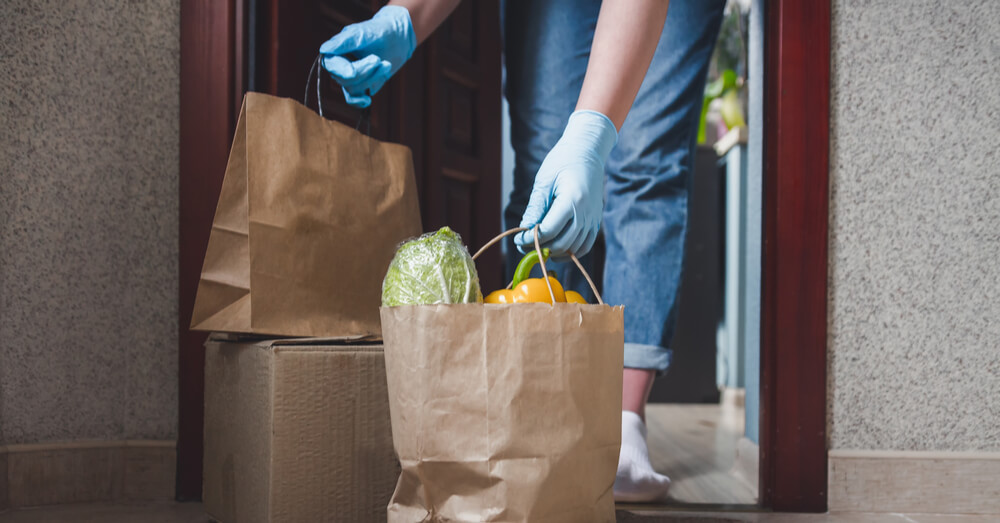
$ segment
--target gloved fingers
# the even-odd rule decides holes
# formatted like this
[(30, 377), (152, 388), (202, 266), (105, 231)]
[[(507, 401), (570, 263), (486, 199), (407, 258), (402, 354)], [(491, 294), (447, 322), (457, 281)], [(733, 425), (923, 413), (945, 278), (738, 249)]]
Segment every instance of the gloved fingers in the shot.
[(589, 230), (581, 231), (572, 244), (570, 248), (565, 251), (561, 251), (558, 257), (553, 256), (553, 260), (559, 262), (570, 262), (570, 253), (579, 258), (589, 253), (595, 243), (598, 231), (596, 230)]
[(565, 197), (561, 198), (556, 197), (540, 222), (538, 232), (540, 244), (544, 247), (549, 247), (554, 254), (561, 255), (567, 251), (576, 237), (575, 212), (571, 199)]
[(530, 235), (532, 231), (527, 231), (519, 233), (515, 236), (515, 246), (520, 254), (526, 254), (532, 250), (533, 250), (533, 243), (531, 240), (530, 236), (527, 237), (528, 241), (526, 242), (521, 242), (525, 238), (521, 238), (522, 235)]
[[(549, 247), (552, 253), (552, 261), (562, 263), (570, 261), (570, 254), (575, 252), (575, 244), (582, 244), (586, 237), (585, 234), (570, 232), (572, 225), (568, 225), (565, 234), (566, 240), (563, 241), (559, 236)], [(569, 248), (561, 248), (565, 244), (570, 244)]]
[(518, 233), (514, 238), (515, 245), (520, 253), (525, 254), (535, 249), (534, 244), (534, 224), (530, 225), (521, 225), (521, 227), (525, 227), (529, 230)]
[(345, 99), (349, 105), (360, 108), (368, 107), (371, 103), (371, 98), (384, 84), (391, 74), (391, 65), (386, 61), (381, 61), (373, 55), (369, 55), (374, 59), (375, 67), (367, 65), (363, 66), (368, 70), (366, 77), (357, 81), (344, 83), (337, 79), (341, 84)]
[(362, 24), (352, 24), (343, 28), (343, 30), (322, 44), (319, 50), (320, 54), (327, 55), (342, 55), (358, 51), (364, 47), (365, 32), (358, 26)]
[[(514, 241), (520, 252), (524, 253), (533, 249), (534, 238), (532, 228), (537, 225), (545, 214), (549, 204), (551, 190), (551, 186), (547, 184), (542, 184), (534, 187), (530, 196), (529, 201), (519, 226), (530, 230), (519, 233), (514, 237)], [(542, 237), (540, 234), (540, 242)]]
[(371, 97), (365, 94), (361, 94), (355, 95), (349, 92), (346, 88), (342, 87), (342, 89), (346, 102), (350, 105), (357, 108), (367, 108), (371, 103)]
[(386, 61), (382, 61), (382, 66), (374, 73), (370, 76), (368, 84), (368, 94), (373, 96), (379, 91), (392, 75), (392, 68), (390, 63)]
[(539, 244), (544, 247), (548, 247), (547, 242), (556, 235), (552, 234), (546, 235), (541, 232), (541, 226), (536, 219), (529, 220), (527, 210), (520, 226), (528, 229), (517, 234), (514, 238), (515, 245), (522, 254), (535, 249), (534, 240), (535, 225), (538, 225)]
[(334, 56), (324, 57), (322, 61), (323, 66), (340, 85), (350, 87), (369, 82), (372, 76), (379, 73), (384, 68), (391, 68), (389, 62), (381, 60), (377, 55), (369, 55), (361, 59), (352, 62), (341, 56)]
[(589, 229), (581, 227), (578, 230), (568, 249), (565, 251), (566, 255), (572, 254), (578, 257), (582, 255), (581, 251), (586, 243), (589, 235)]
[(599, 230), (598, 228), (588, 228), (580, 233), (573, 242), (571, 247), (557, 256), (553, 255), (552, 260), (556, 262), (571, 262), (570, 253), (579, 258), (590, 252), (596, 240)]
[(364, 94), (373, 95), (378, 91), (391, 74), (391, 67), (388, 62), (382, 61), (381, 65), (371, 71), (364, 79), (354, 82), (341, 84), (348, 92), (355, 96)]
[(564, 231), (569, 226), (573, 223), (575, 216), (574, 206), (571, 200), (565, 197), (555, 197), (539, 223), (539, 242), (544, 244), (552, 241)]
[(584, 242), (577, 252), (573, 252), (578, 258), (588, 254), (592, 249), (595, 243), (600, 230), (599, 223), (598, 226), (592, 227), (588, 233)]
[[(345, 97), (349, 104), (363, 108), (371, 104), (371, 97), (375, 95), (382, 86), (388, 77), (388, 71), (384, 74), (376, 74), (372, 80), (376, 83), (366, 82), (361, 84), (350, 86), (343, 86)], [(357, 105), (357, 103), (363, 103), (366, 105)], [(360, 100), (367, 100), (363, 102)]]
[(565, 226), (559, 233), (555, 234), (553, 239), (541, 245), (549, 248), (553, 256), (557, 257), (561, 260), (567, 258), (569, 254), (573, 252), (574, 244), (583, 242), (585, 236), (578, 223), (574, 221)]
[(342, 85), (354, 85), (367, 79), (380, 65), (380, 61), (377, 55), (368, 55), (356, 61), (351, 61), (342, 56), (330, 56), (323, 59), (324, 67), (336, 81)]
[[(368, 55), (375, 59), (372, 65), (365, 64), (362, 69), (358, 71), (356, 85), (371, 85), (377, 82), (381, 79), (382, 83), (392, 74), (392, 64), (386, 60), (382, 60), (375, 55)], [(374, 94), (375, 90), (371, 92)]]

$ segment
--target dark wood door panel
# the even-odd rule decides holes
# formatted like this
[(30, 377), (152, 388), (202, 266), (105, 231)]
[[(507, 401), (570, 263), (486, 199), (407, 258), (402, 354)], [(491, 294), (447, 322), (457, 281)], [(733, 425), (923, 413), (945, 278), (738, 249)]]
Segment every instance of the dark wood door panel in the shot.
[(478, 149), (476, 128), (477, 122), (476, 104), (477, 100), (477, 87), (471, 87), (456, 82), (446, 76), (442, 82), (445, 116), (445, 144), (447, 151), (465, 155), (473, 159), (477, 156)]
[[(475, 1), (465, 1), (460, 4), (452, 14), (448, 23), (440, 32), (442, 36), (442, 44), (445, 48), (446, 52), (455, 53), (465, 58), (471, 65), (479, 61), (478, 50), (478, 39), (476, 35), (477, 25), (476, 23), (482, 7), (489, 9), (495, 7), (489, 2), (479, 3)], [(495, 14), (499, 15), (498, 7)]]
[(453, 224), (452, 228), (464, 238), (473, 236), (475, 218), (473, 210), (473, 187), (474, 183), (464, 179), (446, 177), (441, 180), (444, 194), (442, 208), (444, 222)]
[[(461, 234), (466, 244), (474, 249), (485, 243), (500, 231), (500, 149), (501, 99), (499, 12), (498, 2), (492, 1), (463, 2), (427, 44), (428, 55), (425, 79), (428, 91), (426, 169), (429, 175), (424, 184), (425, 193), (424, 206), (425, 227), (432, 229), (447, 224)], [(501, 255), (498, 249), (481, 257), (477, 263), (483, 289), (491, 289), (501, 287)], [(459, 211), (464, 204), (468, 210)]]

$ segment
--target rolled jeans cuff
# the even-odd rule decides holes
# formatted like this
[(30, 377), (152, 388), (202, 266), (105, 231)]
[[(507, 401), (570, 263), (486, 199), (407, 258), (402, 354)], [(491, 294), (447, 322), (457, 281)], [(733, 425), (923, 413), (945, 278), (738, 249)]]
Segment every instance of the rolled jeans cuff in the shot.
[(624, 368), (647, 369), (657, 370), (657, 375), (663, 375), (668, 368), (671, 360), (672, 351), (661, 346), (632, 343), (625, 343), (624, 348)]

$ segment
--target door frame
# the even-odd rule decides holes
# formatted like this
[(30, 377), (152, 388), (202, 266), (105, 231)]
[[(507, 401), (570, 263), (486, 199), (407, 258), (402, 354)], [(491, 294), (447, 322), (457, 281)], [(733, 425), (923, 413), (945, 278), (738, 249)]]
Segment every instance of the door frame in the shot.
[(179, 225), (178, 346), (178, 436), (177, 443), (176, 498), (180, 501), (201, 500), (204, 391), (204, 344), (208, 335), (189, 329), (199, 277), (238, 115), (246, 80), (245, 59), (245, 38), (245, 0), (223, 0), (208, 2), (193, 0), (182, 0), (180, 28)]
[(827, 349), (829, 92), (830, 88), (830, 0), (765, 0), (764, 70), (764, 148), (761, 340), (761, 382), (759, 489), (762, 506), (781, 512), (825, 512), (827, 508), (827, 468), (826, 407)]
[[(777, 511), (825, 512), (827, 504), (826, 392), (828, 183), (830, 56), (830, 0), (770, 0), (765, 2), (764, 201), (762, 262), (760, 480), (761, 506)], [(177, 499), (196, 500), (201, 496), (204, 336), (188, 329), (202, 261), (246, 79), (245, 0), (206, 2), (182, 0), (181, 9), (179, 296), (179, 418), (177, 452)]]

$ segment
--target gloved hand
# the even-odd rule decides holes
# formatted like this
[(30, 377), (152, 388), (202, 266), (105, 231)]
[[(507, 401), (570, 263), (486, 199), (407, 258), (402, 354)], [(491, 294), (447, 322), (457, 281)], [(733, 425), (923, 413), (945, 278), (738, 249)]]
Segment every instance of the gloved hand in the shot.
[(370, 20), (346, 26), (343, 30), (321, 46), (322, 65), (342, 87), (347, 103), (355, 107), (364, 108), (370, 106), (371, 98), (384, 84), (412, 55), (416, 46), (416, 39), (409, 11), (403, 6), (387, 5), (380, 9)]
[[(531, 195), (520, 225), (530, 229), (537, 225), (540, 245), (551, 248), (554, 258), (572, 254), (580, 257), (590, 251), (595, 241), (602, 221), (604, 188), (604, 165), (617, 140), (617, 131), (611, 120), (603, 114), (589, 110), (578, 110), (571, 115), (562, 136), (544, 159), (536, 175)], [(515, 235), (515, 243), (522, 252), (533, 249), (533, 232), (529, 230)]]

